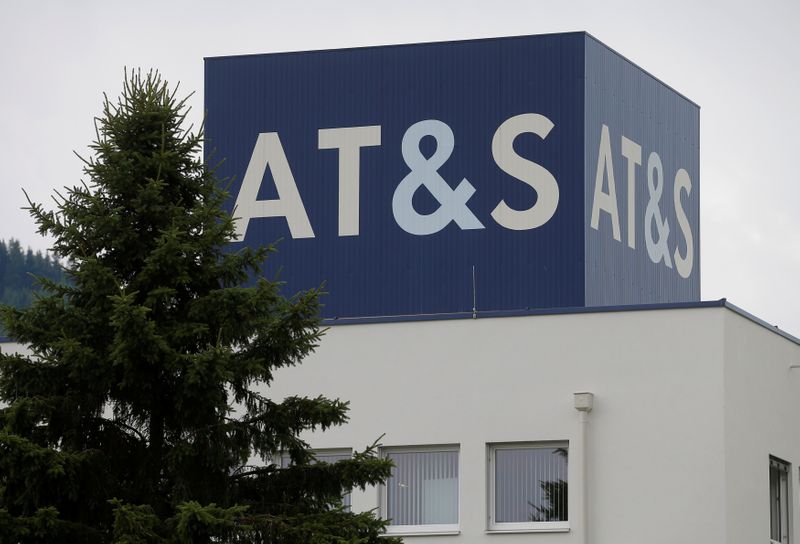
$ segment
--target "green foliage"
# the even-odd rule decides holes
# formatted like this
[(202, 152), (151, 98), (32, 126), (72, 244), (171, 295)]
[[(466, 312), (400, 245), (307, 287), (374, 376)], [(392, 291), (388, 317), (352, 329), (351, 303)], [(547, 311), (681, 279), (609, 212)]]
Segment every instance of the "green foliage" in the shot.
[(178, 542), (187, 544), (209, 541), (213, 538), (221, 538), (229, 540), (235, 537), (238, 532), (249, 531), (249, 527), (240, 523), (243, 513), (247, 510), (247, 506), (236, 506), (228, 508), (221, 508), (213, 503), (204, 506), (194, 501), (189, 501), (178, 506), (178, 513), (174, 520)]
[[(372, 513), (351, 513), (340, 506), (344, 490), (378, 484), (389, 476), (391, 463), (376, 456), (374, 444), (345, 462), (317, 463), (300, 434), (346, 423), (347, 402), (332, 399), (291, 397), (277, 403), (268, 397), (275, 369), (300, 363), (317, 345), (321, 336), (316, 290), (284, 298), (279, 283), (262, 279), (250, 284), (271, 249), (225, 251), (234, 233), (232, 218), (220, 208), (227, 195), (200, 156), (204, 135), (181, 128), (188, 108), (156, 73), (126, 75), (123, 93), (116, 104), (106, 100), (90, 158), (83, 168), (88, 181), (58, 194), (56, 211), (29, 204), (40, 233), (54, 237), (53, 252), (66, 263), (66, 282), (41, 280), (45, 293), (26, 309), (3, 306), (1, 315), (10, 335), (31, 348), (32, 356), (0, 355), (0, 398), (7, 406), (0, 411), (0, 543), (68, 542), (163, 543), (376, 543), (386, 524)], [(293, 465), (284, 469), (268, 462), (286, 451)], [(265, 461), (250, 467), (252, 457)]]
[(150, 505), (137, 505), (123, 504), (119, 499), (113, 499), (108, 502), (114, 507), (113, 530), (113, 543), (118, 544), (156, 544), (166, 542), (158, 533), (158, 529), (161, 522)]

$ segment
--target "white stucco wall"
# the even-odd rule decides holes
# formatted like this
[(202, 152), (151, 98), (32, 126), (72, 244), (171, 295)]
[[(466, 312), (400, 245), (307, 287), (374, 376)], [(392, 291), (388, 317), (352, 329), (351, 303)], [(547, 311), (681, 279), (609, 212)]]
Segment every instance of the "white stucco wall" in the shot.
[(26, 345), (15, 342), (9, 342), (0, 342), (0, 352), (7, 354), (28, 354), (31, 352)]
[(726, 524), (728, 528), (728, 542), (735, 544), (747, 544), (755, 542), (768, 542), (770, 523), (768, 503), (769, 456), (773, 455), (791, 464), (790, 486), (792, 497), (791, 507), (794, 543), (800, 528), (798, 492), (799, 488), (798, 467), (800, 456), (800, 369), (790, 369), (790, 365), (800, 364), (800, 346), (793, 342), (733, 312), (725, 312), (725, 438)]
[[(725, 308), (705, 308), (579, 314), (336, 326), (330, 329), (316, 353), (300, 366), (279, 371), (270, 394), (274, 399), (290, 394), (323, 395), (351, 400), (350, 424), (309, 438), (316, 448), (355, 447), (359, 450), (382, 434), (384, 446), (460, 444), (460, 535), (406, 537), (406, 541), (424, 544), (437, 541), (563, 544), (580, 541), (580, 425), (571, 394), (585, 390), (595, 393), (595, 406), (588, 423), (588, 471), (590, 542), (600, 544), (700, 542), (726, 542), (724, 485), (722, 343)], [(487, 534), (487, 443), (542, 440), (570, 441), (569, 505), (571, 524), (570, 533)], [(353, 509), (370, 509), (379, 506), (377, 490), (353, 493)]]
[[(768, 461), (770, 454), (791, 463), (792, 537), (800, 532), (800, 431), (800, 368), (800, 345), (724, 307), (705, 308), (617, 312), (334, 326), (328, 331), (316, 353), (297, 367), (279, 370), (269, 395), (276, 399), (292, 394), (336, 397), (351, 401), (350, 424), (308, 437), (315, 448), (363, 448), (384, 433), (384, 446), (459, 444), (460, 450), (460, 533), (456, 536), (406, 536), (405, 541), (421, 544), (452, 541), (460, 543), (541, 544), (581, 542), (581, 425), (571, 397), (574, 392), (591, 391), (596, 401), (588, 423), (588, 492), (590, 544), (705, 542), (737, 544), (769, 541)], [(569, 441), (570, 531), (566, 533), (487, 534), (487, 442)], [(378, 489), (352, 493), (353, 509), (364, 510), (379, 507)], [(29, 352), (22, 344), (2, 343), (2, 353)]]

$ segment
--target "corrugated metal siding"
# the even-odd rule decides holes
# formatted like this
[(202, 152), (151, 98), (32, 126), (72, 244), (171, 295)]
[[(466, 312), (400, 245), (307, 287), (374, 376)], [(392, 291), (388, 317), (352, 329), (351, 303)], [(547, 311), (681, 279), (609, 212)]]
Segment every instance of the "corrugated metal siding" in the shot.
[[(284, 279), (286, 295), (325, 283), (324, 317), (366, 317), (471, 312), (475, 295), (478, 311), (495, 311), (691, 301), (699, 300), (699, 107), (585, 33), (206, 59), (207, 132), (217, 159), (226, 158), (218, 173), (234, 178), (228, 207), (232, 207), (259, 133), (278, 132), (316, 237), (292, 240), (284, 218), (252, 219), (244, 243), (252, 246), (283, 239), (265, 267), (265, 276)], [(401, 139), (410, 125), (426, 119), (438, 119), (451, 127), (456, 141), (451, 157), (438, 171), (452, 189), (465, 177), (477, 190), (467, 204), (486, 229), (462, 230), (453, 222), (438, 233), (419, 237), (403, 231), (394, 220), (391, 202), (396, 187), (410, 171), (401, 154)], [(560, 200), (555, 216), (541, 228), (513, 232), (497, 224), (489, 214), (502, 199), (518, 210), (531, 206), (537, 198), (532, 188), (502, 172), (491, 158), (491, 140), (498, 126), (509, 117), (525, 113), (540, 113), (556, 125), (544, 141), (529, 133), (516, 139), (515, 152), (549, 170), (559, 182)], [(659, 209), (670, 224), (668, 250), (686, 252), (671, 199), (676, 170), (686, 168), (692, 181), (691, 195), (682, 198), (694, 237), (694, 266), (688, 280), (662, 263), (651, 263), (645, 247), (645, 212), (648, 204), (647, 155), (656, 150), (664, 165), (665, 183)], [(381, 125), (381, 146), (361, 149), (360, 236), (338, 236), (338, 150), (318, 150), (318, 130), (324, 128)], [(608, 214), (601, 212), (599, 230), (590, 227), (600, 132), (603, 124), (609, 126), (622, 240), (614, 241)], [(642, 145), (642, 165), (636, 168), (636, 250), (627, 246), (627, 178), (619, 142), (622, 135)], [(432, 213), (439, 205), (423, 187), (414, 194), (413, 205), (420, 213)], [(274, 199), (277, 194), (268, 169), (257, 198)], [(435, 146), (422, 139), (421, 147), (429, 155)], [(473, 266), (477, 285), (473, 292)]]
[[(244, 244), (263, 244), (284, 238), (264, 269), (267, 277), (282, 276), (287, 294), (326, 283), (324, 317), (406, 315), (470, 311), (473, 305), (472, 270), (475, 266), (478, 310), (500, 310), (581, 306), (584, 302), (583, 155), (584, 33), (459, 42), (206, 59), (207, 144), (224, 160), (218, 174), (235, 178), (230, 187), (232, 207), (259, 133), (278, 131), (316, 237), (293, 240), (282, 217), (252, 220)], [(409, 170), (400, 152), (401, 139), (409, 126), (427, 118), (446, 122), (456, 135), (453, 154), (439, 172), (452, 188), (464, 177), (477, 189), (467, 205), (487, 228), (463, 231), (453, 223), (434, 235), (414, 236), (398, 228), (392, 213), (392, 194)], [(516, 139), (516, 152), (550, 170), (559, 182), (560, 198), (557, 214), (541, 228), (525, 231), (510, 231), (495, 223), (489, 214), (501, 200), (518, 209), (528, 208), (536, 199), (531, 188), (503, 173), (492, 160), (491, 143), (496, 128), (509, 117), (524, 113), (539, 113), (551, 119), (556, 126), (544, 141), (529, 133)], [(360, 236), (338, 237), (338, 151), (318, 149), (318, 128), (382, 125), (382, 146), (361, 149)], [(413, 198), (419, 212), (437, 209), (431, 197), (421, 188)], [(259, 194), (261, 200), (277, 196), (268, 172)]]
[[(586, 306), (695, 301), (700, 301), (699, 156), (699, 107), (587, 34), (586, 39), (586, 78), (585, 95), (586, 141), (585, 168), (586, 190), (585, 194)], [(692, 183), (691, 195), (681, 197), (694, 237), (694, 265), (690, 276), (684, 280), (674, 267), (669, 269), (663, 262), (653, 263), (648, 256), (645, 244), (645, 211), (650, 198), (647, 181), (647, 158), (651, 151), (658, 152), (663, 164), (665, 185), (660, 203), (661, 216), (669, 221), (668, 249), (671, 256), (679, 244), (681, 255), (685, 255), (685, 242), (679, 228), (673, 204), (673, 187), (675, 174), (680, 167), (688, 171)], [(606, 213), (600, 213), (599, 231), (590, 227), (601, 130), (603, 124), (609, 127), (622, 239), (617, 242), (613, 237), (610, 216)], [(636, 168), (636, 249), (629, 248), (627, 241), (627, 165), (621, 153), (621, 139), (622, 135), (642, 146), (642, 165)]]

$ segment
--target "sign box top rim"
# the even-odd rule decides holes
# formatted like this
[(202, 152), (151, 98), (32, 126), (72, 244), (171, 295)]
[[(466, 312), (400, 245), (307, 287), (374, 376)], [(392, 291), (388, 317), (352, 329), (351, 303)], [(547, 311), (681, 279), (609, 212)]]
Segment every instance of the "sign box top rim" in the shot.
[(420, 42), (344, 47), (325, 49), (317, 49), (294, 51), (284, 51), (265, 53), (251, 53), (211, 56), (204, 56), (204, 61), (219, 61), (236, 58), (268, 56), (291, 56), (295, 55), (335, 53), (350, 51), (382, 49), (387, 48), (408, 48), (437, 45), (452, 45), (469, 43), (513, 40), (529, 38), (538, 38), (559, 36), (582, 35), (602, 46), (657, 82), (670, 90), (695, 107), (700, 109), (700, 105), (667, 83), (600, 40), (587, 31), (571, 31), (569, 32), (556, 32), (527, 35), (520, 35), (451, 40)]

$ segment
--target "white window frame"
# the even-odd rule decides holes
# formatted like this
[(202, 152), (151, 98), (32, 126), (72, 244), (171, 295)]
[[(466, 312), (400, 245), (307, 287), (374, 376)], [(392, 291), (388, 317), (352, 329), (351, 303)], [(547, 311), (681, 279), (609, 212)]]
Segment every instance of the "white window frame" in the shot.
[[(567, 521), (523, 522), (494, 522), (496, 512), (496, 473), (495, 469), (496, 451), (506, 449), (544, 449), (563, 448), (569, 452), (569, 441), (543, 441), (529, 442), (520, 442), (487, 443), (487, 520), (487, 533), (552, 532), (566, 532), (570, 531), (569, 512)], [(570, 477), (569, 458), (567, 458), (567, 473), (568, 489), (572, 484)]]
[[(461, 487), (462, 483), (461, 472), (461, 457), (459, 444), (446, 444), (440, 445), (396, 446), (380, 447), (380, 456), (385, 459), (389, 453), (414, 453), (437, 452), (457, 452), (458, 473), (457, 510), (458, 522), (454, 524), (407, 525), (387, 525), (385, 534), (395, 536), (432, 535), (452, 535), (460, 533), (461, 506)], [(381, 485), (379, 489), (381, 518), (388, 519), (388, 507), (387, 500), (388, 496), (385, 485)]]
[[(791, 485), (792, 477), (792, 469), (791, 464), (776, 457), (770, 455), (769, 460), (770, 474), (769, 481), (770, 511), (769, 509), (770, 522), (770, 543), (775, 544), (790, 544), (791, 540), (792, 519), (792, 501), (791, 503), (792, 491)], [(777, 541), (772, 539), (772, 531), (773, 507), (777, 506), (774, 501), (772, 485), (771, 471), (773, 467), (777, 468), (780, 472), (781, 476), (778, 491), (780, 495), (777, 499), (778, 514), (782, 539)]]

